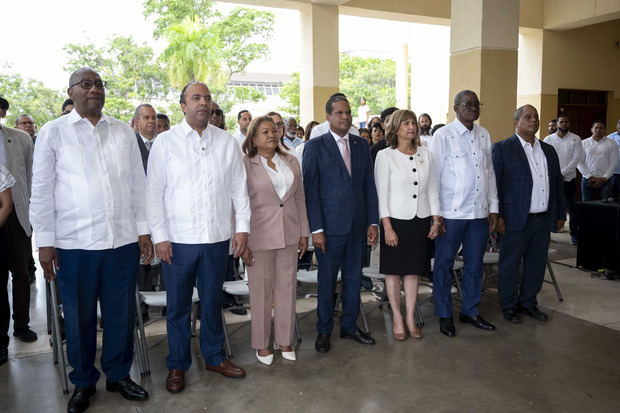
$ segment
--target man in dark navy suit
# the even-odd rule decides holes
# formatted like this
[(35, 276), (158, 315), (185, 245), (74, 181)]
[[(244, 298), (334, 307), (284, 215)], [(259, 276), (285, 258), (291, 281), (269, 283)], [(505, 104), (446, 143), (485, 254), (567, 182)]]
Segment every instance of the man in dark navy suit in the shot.
[(306, 143), (303, 155), (303, 172), (308, 218), (319, 265), (318, 274), (318, 307), (317, 338), (314, 346), (318, 352), (328, 352), (330, 345), (330, 337), (333, 327), (334, 293), (338, 271), (341, 270), (343, 311), (341, 318), (340, 337), (354, 340), (364, 344), (375, 344), (374, 338), (359, 329), (356, 324), (359, 311), (360, 298), (362, 241), (366, 237), (368, 245), (373, 245), (378, 239), (378, 203), (368, 144), (364, 139), (348, 133), (352, 123), (351, 108), (345, 96), (338, 93), (330, 97), (326, 104), (326, 118), (330, 126), (330, 131)]
[[(558, 156), (552, 146), (537, 139), (535, 135), (539, 128), (539, 118), (536, 109), (530, 105), (523, 105), (514, 114), (515, 134), (509, 138), (494, 144), (492, 150), (499, 200), (499, 214), (498, 231), (501, 235), (498, 274), (498, 289), (501, 306), (505, 320), (515, 323), (520, 322), (519, 311), (541, 321), (547, 321), (548, 315), (538, 309), (536, 297), (542, 286), (547, 262), (550, 233), (563, 228), (565, 217), (564, 198), (562, 194), (563, 182)], [(523, 261), (521, 284), (518, 283), (517, 267)]]

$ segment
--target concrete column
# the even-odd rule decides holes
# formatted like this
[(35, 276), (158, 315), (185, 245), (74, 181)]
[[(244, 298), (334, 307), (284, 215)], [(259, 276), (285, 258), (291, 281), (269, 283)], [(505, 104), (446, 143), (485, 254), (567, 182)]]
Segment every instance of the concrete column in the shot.
[(325, 118), (325, 104), (328, 98), (339, 89), (339, 16), (338, 7), (333, 5), (306, 4), (300, 7), (301, 27), (302, 34), (300, 47), (303, 52), (301, 56), (300, 81), (300, 124), (304, 125), (311, 120), (322, 122)]
[[(514, 132), (512, 116), (517, 104), (517, 76), (519, 17), (519, 0), (451, 0), (451, 47), (450, 70), (450, 109), (454, 97), (460, 90), (470, 89), (476, 92), (483, 105), (479, 122), (489, 130), (493, 141), (504, 139)], [(452, 109), (449, 114), (449, 121), (456, 117)]]
[(405, 109), (409, 108), (408, 95), (409, 64), (408, 59), (408, 43), (402, 43), (396, 61), (396, 79), (395, 83), (396, 89), (396, 106), (401, 109)]

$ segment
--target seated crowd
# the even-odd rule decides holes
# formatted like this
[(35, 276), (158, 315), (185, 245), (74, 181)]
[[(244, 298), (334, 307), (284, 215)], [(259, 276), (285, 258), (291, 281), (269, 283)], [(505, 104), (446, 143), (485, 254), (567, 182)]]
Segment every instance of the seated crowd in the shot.
[[(156, 276), (154, 262), (159, 262), (167, 296), (166, 321), (168, 345), (166, 390), (176, 394), (185, 388), (185, 372), (192, 366), (190, 319), (194, 287), (200, 296), (200, 348), (206, 369), (234, 378), (245, 377), (245, 370), (225, 358), (221, 306), (241, 307), (221, 290), (225, 280), (231, 280), (236, 258), (244, 262), (250, 291), (251, 345), (260, 364), (273, 365), (276, 350), (290, 363), (297, 359), (293, 346), (297, 264), (312, 242), (318, 263), (316, 351), (327, 354), (332, 343), (337, 279), (341, 280), (340, 338), (372, 346), (376, 340), (357, 326), (363, 260), (369, 246), (379, 244), (379, 264), (393, 316), (393, 338), (424, 338), (414, 316), (420, 278), (432, 273), (434, 305), (440, 331), (448, 337), (456, 336), (451, 292), (454, 260), (460, 250), (463, 260), (461, 322), (489, 332), (497, 328), (479, 315), (484, 257), (490, 233), (500, 233), (498, 293), (504, 319), (517, 324), (523, 314), (544, 322), (549, 317), (536, 306), (545, 271), (550, 234), (563, 228), (568, 209), (572, 241), (578, 243), (575, 214), (576, 168), (582, 173), (582, 198), (617, 196), (620, 185), (617, 132), (605, 138), (605, 122), (595, 121), (591, 137), (583, 141), (569, 131), (569, 118), (559, 117), (543, 142), (536, 137), (540, 122), (536, 108), (526, 104), (514, 111), (514, 135), (492, 145), (489, 132), (477, 122), (482, 107), (475, 92), (463, 89), (454, 98), (455, 121), (433, 127), (430, 115), (389, 107), (372, 119), (364, 98), (360, 130), (353, 126), (352, 109), (346, 96), (336, 92), (325, 104), (325, 121), (299, 126), (295, 117), (284, 118), (274, 111), (254, 118), (247, 109), (238, 113), (239, 131), (233, 135), (226, 132), (224, 114), (203, 82), (189, 82), (178, 99), (185, 118), (172, 128), (168, 117), (147, 103), (139, 104), (129, 124), (104, 114), (105, 84), (95, 70), (84, 67), (72, 73), (61, 116), (38, 129), (29, 113), (18, 116), (15, 128), (0, 127), (0, 251), (11, 251), (0, 258), (2, 320), (0, 326), (0, 364), (7, 361), (9, 314), (7, 283), (9, 270), (13, 278), (13, 335), (26, 343), (38, 338), (29, 326), (31, 239), (33, 232), (45, 278), (58, 281), (63, 307), (70, 380), (76, 387), (67, 407), (69, 412), (86, 411), (101, 373), (95, 367), (98, 300), (104, 327), (101, 367), (106, 377), (106, 389), (130, 400), (147, 400), (148, 392), (130, 378), (136, 310), (135, 305), (136, 279), (140, 289), (150, 289)], [(4, 117), (9, 103), (0, 98), (0, 116)], [(405, 314), (401, 313), (401, 283), (404, 290)], [(272, 307), (274, 311), (274, 342), (271, 333)], [(516, 274), (522, 261), (522, 277)]]

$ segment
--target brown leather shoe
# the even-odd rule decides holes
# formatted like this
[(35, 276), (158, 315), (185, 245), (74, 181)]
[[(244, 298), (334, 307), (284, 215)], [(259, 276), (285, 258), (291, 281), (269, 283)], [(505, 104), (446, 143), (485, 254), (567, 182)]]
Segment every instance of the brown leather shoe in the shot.
[(236, 378), (241, 378), (246, 375), (245, 370), (235, 365), (228, 360), (224, 360), (222, 363), (216, 366), (206, 365), (206, 369), (217, 372), (227, 377)]
[(420, 329), (420, 328), (417, 327), (412, 330), (409, 330), (409, 333), (412, 338), (417, 339), (422, 339), (423, 337), (423, 335)]
[(173, 369), (169, 371), (166, 381), (166, 388), (169, 392), (173, 393), (177, 393), (183, 390), (185, 386), (185, 381), (184, 377), (185, 371), (180, 369)]

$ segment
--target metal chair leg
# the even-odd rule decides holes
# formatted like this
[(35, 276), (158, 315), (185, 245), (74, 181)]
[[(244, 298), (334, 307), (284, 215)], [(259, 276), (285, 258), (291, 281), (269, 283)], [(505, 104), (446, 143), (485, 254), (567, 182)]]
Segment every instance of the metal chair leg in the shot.
[(222, 316), (223, 332), (224, 332), (225, 346), (226, 353), (228, 358), (231, 359), (233, 358), (233, 354), (232, 354), (230, 342), (226, 323), (223, 308), (221, 311)]
[(461, 286), (460, 281), (458, 276), (458, 272), (452, 270), (451, 272), (455, 281), (458, 293), (461, 300), (463, 299), (462, 289)]
[(559, 301), (563, 303), (563, 297), (560, 291), (559, 285), (555, 276), (553, 269), (552, 269), (550, 261), (548, 259), (547, 264), (547, 268), (550, 274), (550, 276), (552, 280), (552, 284), (553, 284)]
[(359, 312), (362, 319), (363, 324), (365, 332), (368, 334), (370, 334), (370, 332), (366, 316), (366, 313), (360, 296), (360, 308)]
[(421, 328), (424, 326), (424, 322), (422, 316), (420, 306), (418, 301), (416, 299), (416, 302), (414, 312), (414, 318), (416, 321), (416, 325)]
[(49, 282), (50, 288), (50, 297), (52, 302), (53, 314), (53, 344), (56, 349), (59, 364), (61, 371), (61, 380), (64, 395), (69, 393), (64, 352), (62, 346), (62, 338), (60, 326), (59, 315), (60, 310), (57, 301), (55, 280), (54, 279)]
[(136, 350), (137, 354), (141, 359), (142, 365), (141, 376), (146, 376), (150, 375), (150, 362), (148, 356), (148, 350), (145, 331), (143, 317), (142, 319), (141, 304), (140, 295), (138, 290), (136, 290), (136, 313), (137, 329), (136, 333), (138, 350)]
[(52, 334), (52, 306), (50, 298), (50, 287), (48, 283), (46, 283), (46, 317), (46, 324), (48, 336)]
[(296, 312), (295, 314), (295, 331), (297, 343), (301, 343), (302, 341), (301, 331), (300, 330), (298, 317)]

